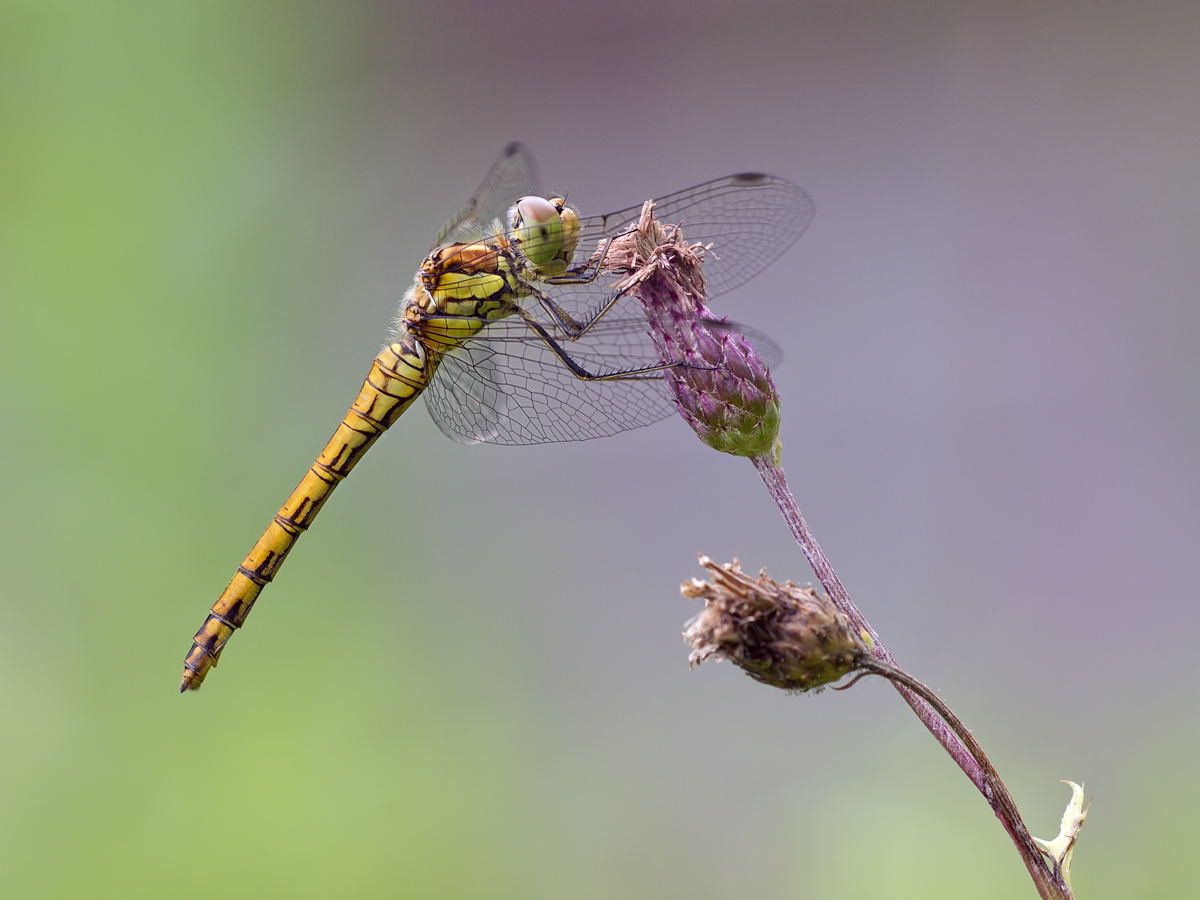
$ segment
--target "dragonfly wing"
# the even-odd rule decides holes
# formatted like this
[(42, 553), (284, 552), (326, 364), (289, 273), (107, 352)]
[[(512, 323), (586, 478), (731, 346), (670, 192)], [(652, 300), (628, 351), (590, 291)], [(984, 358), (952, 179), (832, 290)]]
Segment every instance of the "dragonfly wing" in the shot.
[[(727, 176), (657, 199), (655, 212), (664, 223), (681, 225), (684, 239), (712, 246), (703, 266), (710, 298), (742, 285), (777, 258), (800, 237), (811, 222), (816, 209), (809, 194), (791, 181), (773, 176), (753, 173)], [(449, 240), (489, 240), (496, 236), (495, 223), (519, 197), (537, 193), (538, 174), (532, 155), (524, 145), (513, 143), (502, 154), (470, 202), (441, 230), (437, 247)], [(541, 287), (570, 317), (583, 322), (608, 306), (624, 273), (606, 272), (592, 282), (545, 284)], [(635, 226), (643, 206), (639, 205), (580, 220), (580, 237), (572, 266), (586, 271), (589, 258), (611, 238)], [(448, 263), (442, 271), (453, 274), (457, 266)], [(483, 261), (472, 256), (472, 265), (481, 266)]]
[(484, 341), (469, 341), (445, 356), (434, 381), (425, 392), (427, 409), (443, 433), (457, 442), (470, 444), (495, 441), (501, 433), (501, 423), (506, 420), (508, 403), (504, 377), (495, 365), (493, 348)]
[[(593, 439), (644, 426), (671, 415), (676, 409), (660, 376), (596, 381), (580, 379), (518, 316), (489, 324), (479, 336), (448, 352), (425, 395), (430, 413), (443, 432), (461, 443), (528, 444)], [(627, 309), (608, 314), (584, 338), (574, 341), (563, 340), (559, 345), (578, 365), (592, 374), (605, 375), (658, 365), (657, 355), (647, 332), (644, 316), (634, 303)]]
[(448, 242), (478, 240), (493, 233), (495, 220), (504, 221), (508, 209), (521, 197), (540, 194), (540, 179), (536, 162), (530, 150), (518, 142), (512, 142), (504, 150), (471, 198), (442, 228), (433, 244), (434, 249)]
[[(710, 296), (716, 296), (743, 284), (771, 263), (800, 238), (816, 214), (814, 200), (804, 189), (786, 179), (759, 173), (744, 173), (713, 180), (655, 200), (655, 213), (662, 223), (681, 225), (684, 240), (713, 245), (704, 262), (704, 271)], [(631, 229), (640, 217), (642, 204), (610, 213), (581, 219), (580, 244), (573, 265), (583, 265), (603, 240)]]

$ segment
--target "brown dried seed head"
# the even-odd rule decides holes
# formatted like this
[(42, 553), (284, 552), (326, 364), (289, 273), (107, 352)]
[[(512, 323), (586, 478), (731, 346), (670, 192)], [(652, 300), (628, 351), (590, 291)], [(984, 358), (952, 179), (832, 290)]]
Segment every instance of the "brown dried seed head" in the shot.
[(711, 583), (694, 578), (680, 587), (684, 596), (705, 601), (705, 609), (689, 622), (683, 635), (693, 648), (688, 661), (694, 665), (709, 658), (728, 659), (757, 681), (787, 690), (806, 691), (828, 684), (855, 670), (865, 651), (847, 619), (823, 596), (809, 588), (775, 582), (762, 571), (756, 580), (743, 573), (736, 558), (732, 564), (719, 565), (701, 554), (700, 563), (710, 572)]

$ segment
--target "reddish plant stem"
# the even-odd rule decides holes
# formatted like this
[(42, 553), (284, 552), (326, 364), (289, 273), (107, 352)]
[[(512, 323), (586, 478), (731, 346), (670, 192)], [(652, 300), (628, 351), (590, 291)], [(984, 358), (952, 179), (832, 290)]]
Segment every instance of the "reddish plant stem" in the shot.
[[(1043, 900), (1070, 900), (1070, 892), (1049, 868), (1022, 823), (1010, 796), (979, 746), (959, 720), (928, 689), (900, 671), (880, 638), (855, 606), (813, 536), (788, 489), (782, 467), (777, 463), (778, 394), (768, 372), (747, 340), (716, 340), (709, 326), (712, 321), (704, 302), (704, 280), (696, 248), (681, 241), (679, 231), (668, 232), (653, 218), (653, 202), (646, 203), (636, 230), (622, 235), (607, 250), (605, 266), (627, 275), (622, 290), (637, 288), (661, 362), (668, 366), (665, 377), (682, 415), (706, 444), (723, 452), (750, 457), (832, 603), (870, 646), (865, 668), (900, 673), (888, 677), (912, 709), (986, 799), (1021, 854)], [(758, 448), (776, 446), (764, 453)]]
[[(856, 630), (869, 635), (872, 645), (869, 651), (876, 659), (895, 665), (895, 661), (879, 637), (854, 604), (808, 527), (787, 486), (783, 469), (768, 455), (760, 455), (752, 460), (819, 581), (836, 607), (851, 620)], [(990, 800), (988, 788), (980, 766), (930, 705), (903, 685), (893, 682), (901, 695), (977, 788)]]
[(762, 454), (751, 458), (818, 579), (836, 608), (850, 619), (856, 629), (870, 637), (870, 655), (892, 673), (899, 672), (903, 677), (888, 676), (893, 685), (931, 733), (982, 794), (1001, 822), (1020, 854), (1043, 900), (1063, 900), (1071, 897), (1069, 890), (1053, 874), (1020, 818), (1014, 802), (980, 746), (957, 717), (922, 684), (899, 670), (885, 645), (851, 599), (809, 528), (787, 486), (784, 471), (770, 454)]
[(965, 746), (978, 766), (994, 800), (988, 800), (997, 816), (1001, 820), (1018, 850), (1043, 900), (1072, 900), (1072, 895), (1068, 887), (1052, 871), (1025, 826), (1013, 799), (981, 746), (965, 725), (941, 699), (927, 686), (899, 668), (876, 657), (864, 660), (863, 670), (888, 678), (898, 690), (907, 690), (929, 704)]

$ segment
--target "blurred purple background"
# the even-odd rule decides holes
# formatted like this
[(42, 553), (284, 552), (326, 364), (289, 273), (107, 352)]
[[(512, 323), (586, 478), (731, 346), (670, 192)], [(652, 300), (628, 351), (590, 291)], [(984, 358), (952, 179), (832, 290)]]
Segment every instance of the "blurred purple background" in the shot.
[[(133, 538), (72, 532), (11, 513), (10, 597), (51, 589), (24, 572), (37, 546), (101, 546), (87, 591), (63, 585), (46, 608), (74, 610), (61, 621), (9, 610), (14, 628), (54, 638), (55, 651), (8, 648), (14, 710), (59, 710), (67, 723), (9, 749), (10, 767), (59, 792), (53, 806), (117, 866), (86, 869), (99, 896), (201, 890), (186, 874), (223, 840), (229, 896), (836, 897), (1033, 896), (1019, 859), (985, 805), (887, 686), (865, 682), (845, 694), (776, 697), (727, 666), (686, 667), (682, 622), (696, 611), (676, 593), (701, 553), (808, 582), (812, 577), (749, 462), (715, 455), (675, 419), (613, 440), (530, 448), (458, 447), (415, 410), (367, 458), (322, 515), (199, 696), (170, 698), (187, 640), (235, 566), (341, 417), (438, 225), (459, 206), (507, 141), (525, 141), (538, 154), (548, 190), (563, 191), (584, 214), (613, 209), (730, 172), (760, 170), (799, 182), (816, 197), (817, 218), (801, 242), (769, 271), (713, 304), (774, 338), (787, 355), (774, 374), (784, 400), (784, 467), (811, 527), (866, 616), (901, 664), (939, 691), (974, 730), (1011, 788), (1034, 834), (1052, 838), (1069, 794), (1059, 778), (1084, 782), (1097, 799), (1074, 858), (1080, 897), (1181, 896), (1197, 879), (1198, 670), (1188, 648), (1199, 621), (1193, 552), (1200, 538), (1200, 5), (1178, 2), (238, 5), (168, 23), (110, 23), (112, 50), (67, 76), (84, 83), (112, 66), (132, 99), (95, 115), (116, 116), (110, 151), (128, 168), (44, 179), (48, 186), (104, 182), (100, 199), (69, 201), (123, 210), (132, 257), (165, 274), (124, 312), (128, 272), (101, 272), (111, 304), (85, 308), (86, 292), (46, 287), (39, 304), (12, 304), (6, 397), (10, 417), (35, 414), (16, 385), (82, 320), (85, 336), (124, 315), (98, 362), (87, 447), (61, 439), (100, 521), (124, 497)], [(127, 647), (74, 704), (28, 672), (88, 656), (88, 625)], [(51, 841), (46, 795), (30, 788), (9, 845), (29, 854)], [(171, 371), (180, 406), (164, 422), (140, 418), (141, 379)], [(50, 135), (64, 169), (95, 152), (85, 126)], [(36, 267), (14, 250), (10, 297), (38, 298)], [(28, 31), (31, 81), (56, 25)], [(14, 487), (13, 509), (44, 509), (37, 480)], [(98, 798), (82, 788), (104, 772), (122, 786)], [(23, 101), (91, 121), (62, 98)], [(61, 747), (71, 778), (44, 761), (44, 746)], [(79, 260), (68, 241), (46, 257)], [(204, 795), (215, 815), (187, 817)]]

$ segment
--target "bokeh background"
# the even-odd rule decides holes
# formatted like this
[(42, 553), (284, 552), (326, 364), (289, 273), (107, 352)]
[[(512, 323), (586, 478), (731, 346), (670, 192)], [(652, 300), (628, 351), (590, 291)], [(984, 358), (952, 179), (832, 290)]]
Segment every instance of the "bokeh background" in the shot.
[(1196, 634), (1200, 488), (1200, 6), (1187, 2), (470, 3), (4, 3), (0, 19), (0, 888), (5, 897), (904, 898), (1034, 896), (1020, 861), (982, 800), (884, 683), (803, 699), (771, 692), (724, 665), (688, 670), (680, 626), (696, 610), (677, 594), (700, 552), (802, 582), (812, 577), (749, 463), (707, 451), (679, 420), (602, 441), (528, 448), (462, 447), (445, 440), (420, 408), (404, 418), (339, 491), (198, 695), (176, 694), (182, 658), (208, 607), (345, 412), (429, 241), (511, 139), (537, 151), (546, 183), (588, 212), (602, 212), (732, 171), (766, 170), (804, 183), (819, 205), (809, 234), (763, 276), (714, 305), (783, 346), (784, 462), (801, 505), (848, 588), (904, 666), (940, 690), (984, 743), (1037, 835), (1053, 837), (1073, 778), (1097, 798), (1075, 855), (1075, 888), (1085, 898), (1183, 897), (1200, 880)]

